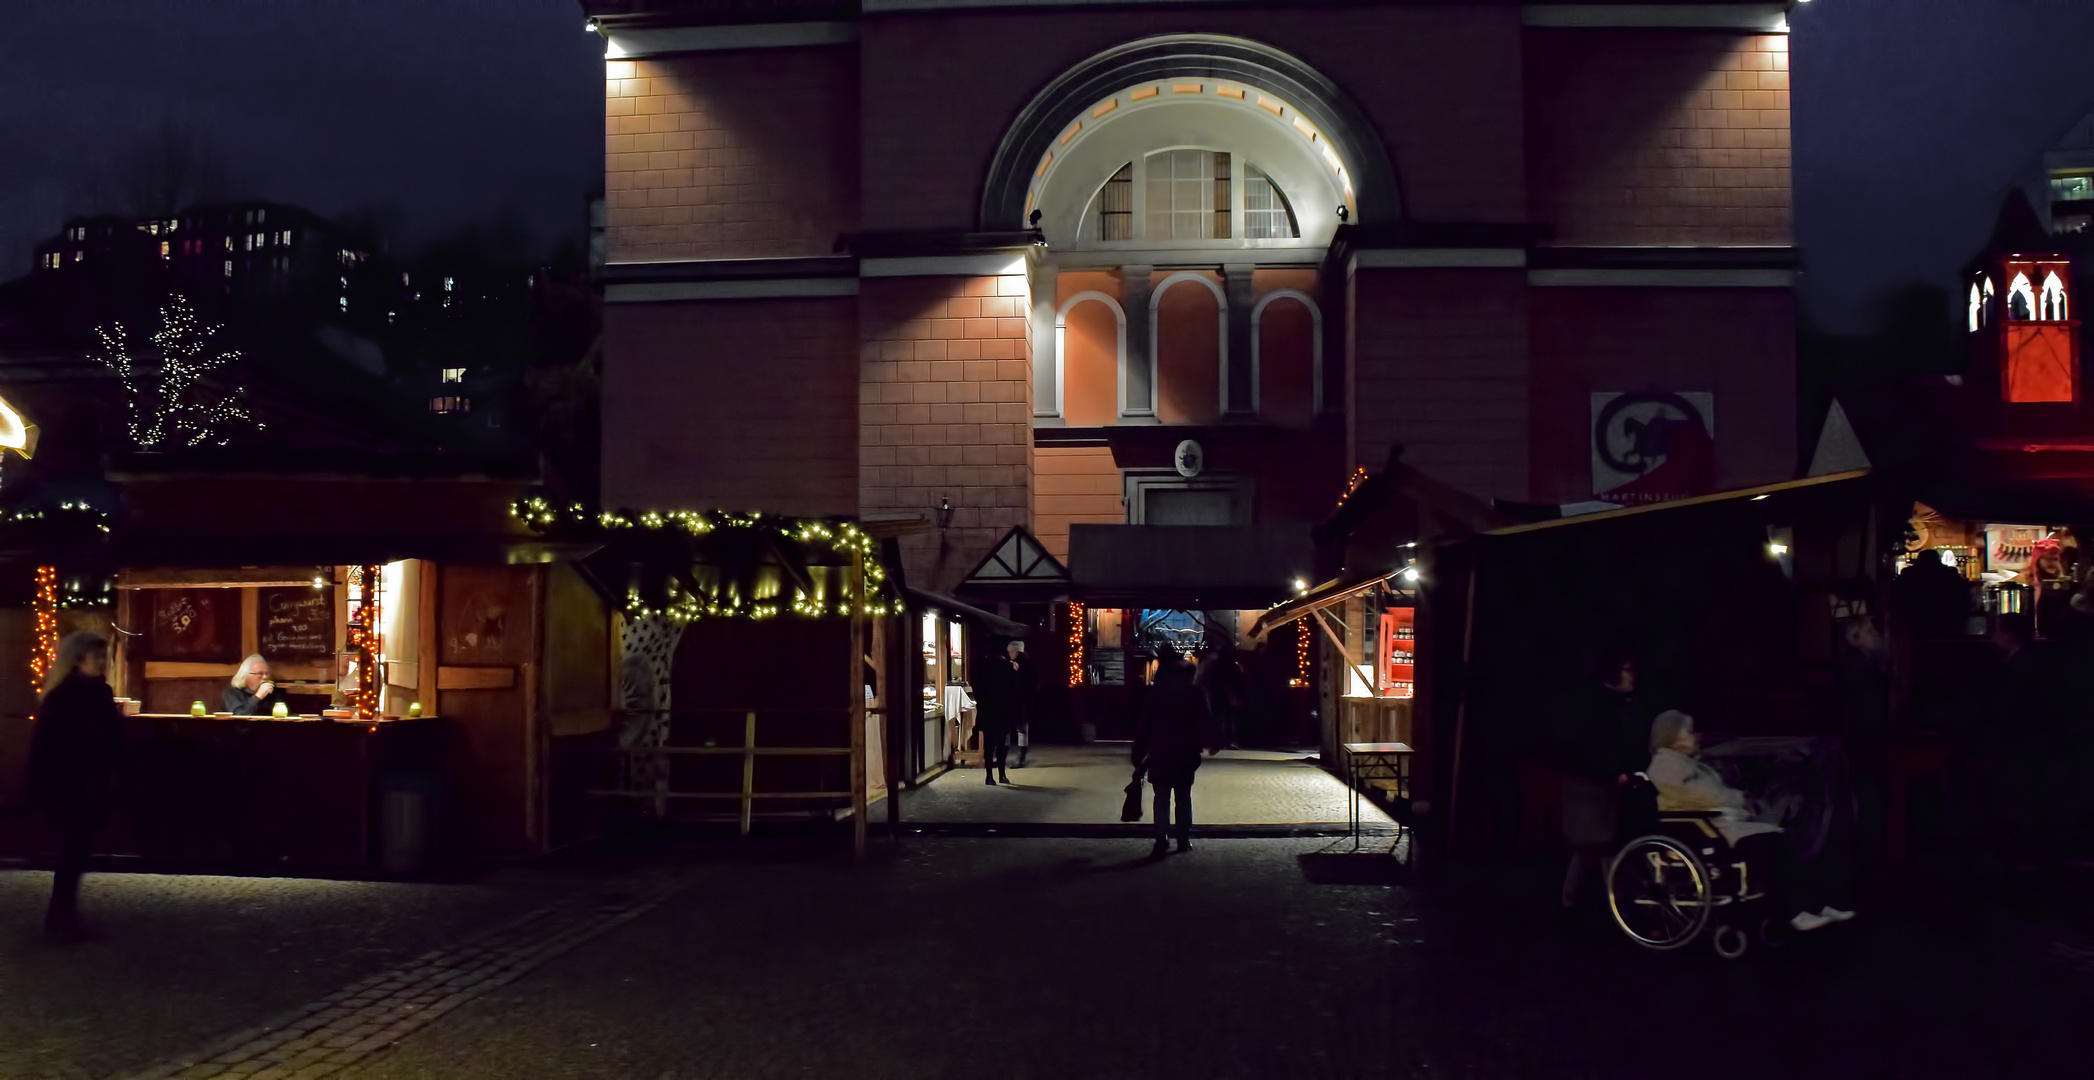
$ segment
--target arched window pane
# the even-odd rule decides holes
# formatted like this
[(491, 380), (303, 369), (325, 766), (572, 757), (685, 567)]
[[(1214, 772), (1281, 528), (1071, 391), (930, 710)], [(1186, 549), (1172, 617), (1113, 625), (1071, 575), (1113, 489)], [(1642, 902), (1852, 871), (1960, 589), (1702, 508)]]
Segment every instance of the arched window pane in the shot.
[(1094, 232), (1097, 239), (1109, 241), (1134, 239), (1133, 214), (1133, 171), (1131, 162), (1118, 169), (1101, 189), (1095, 204), (1097, 208), (1097, 218)]
[(1247, 166), (1245, 180), (1245, 236), (1250, 239), (1296, 238), (1300, 234), (1291, 209), (1283, 193), (1271, 179), (1254, 166)]

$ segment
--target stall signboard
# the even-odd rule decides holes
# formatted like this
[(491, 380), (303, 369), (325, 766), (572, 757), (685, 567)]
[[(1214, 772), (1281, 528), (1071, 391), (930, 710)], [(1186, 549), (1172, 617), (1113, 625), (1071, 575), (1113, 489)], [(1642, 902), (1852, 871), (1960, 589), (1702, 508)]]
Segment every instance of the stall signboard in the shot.
[(1986, 562), (1988, 570), (1999, 573), (2014, 574), (2026, 569), (2032, 559), (2035, 543), (2048, 534), (2048, 529), (2036, 526), (2006, 525), (1991, 525), (1986, 528)]
[(1657, 392), (1629, 393), (1614, 391), (1591, 394), (1591, 450), (1594, 498), (1625, 505), (1654, 503), (1709, 494), (1715, 490), (1714, 454), (1715, 418), (1712, 392)]
[(321, 660), (334, 654), (334, 597), (331, 589), (295, 586), (259, 589), (259, 649), (264, 656), (274, 660)]
[(238, 592), (230, 589), (153, 589), (150, 637), (150, 655), (156, 660), (218, 662), (238, 660), (241, 623)]

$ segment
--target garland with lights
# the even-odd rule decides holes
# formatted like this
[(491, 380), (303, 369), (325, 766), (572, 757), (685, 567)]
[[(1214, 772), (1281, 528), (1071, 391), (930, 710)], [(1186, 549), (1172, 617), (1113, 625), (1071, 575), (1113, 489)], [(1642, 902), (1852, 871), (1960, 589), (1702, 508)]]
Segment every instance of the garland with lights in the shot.
[(1368, 470), (1363, 466), (1355, 469), (1348, 481), (1345, 490), (1341, 495), (1337, 503), (1338, 508), (1342, 508), (1359, 487), (1368, 477)]
[[(513, 505), (511, 513), (533, 531), (551, 538), (603, 542), (602, 563), (625, 574), (624, 611), (632, 617), (662, 616), (680, 622), (709, 618), (766, 619), (783, 615), (814, 618), (898, 615), (904, 610), (876, 556), (874, 540), (853, 522), (841, 519), (803, 519), (712, 511), (592, 512), (577, 504), (561, 511), (536, 496)], [(855, 597), (848, 582), (830, 581), (830, 569), (857, 569), (864, 583)]]
[(1297, 670), (1291, 685), (1295, 687), (1305, 687), (1309, 685), (1310, 665), (1310, 634), (1306, 619), (1297, 619), (1294, 624), (1296, 631), (1296, 652)]
[(46, 676), (57, 662), (58, 637), (56, 616), (57, 608), (57, 569), (52, 566), (38, 566), (35, 571), (35, 592), (33, 605), (35, 624), (35, 636), (30, 665), (36, 687), (41, 690)]
[(349, 568), (347, 585), (356, 591), (356, 599), (352, 601), (347, 632), (347, 643), (358, 677), (356, 687), (346, 695), (348, 706), (354, 710), (357, 719), (368, 720), (376, 717), (379, 705), (378, 657), (381, 653), (378, 629), (380, 567), (367, 565)]
[(1079, 602), (1072, 602), (1067, 605), (1069, 655), (1068, 666), (1068, 686), (1075, 687), (1083, 685), (1084, 677), (1086, 614), (1085, 605)]
[(127, 328), (120, 321), (95, 330), (102, 343), (102, 362), (115, 373), (126, 397), (129, 437), (136, 447), (147, 450), (226, 445), (235, 434), (261, 430), (262, 424), (252, 419), (244, 403), (245, 387), (232, 386), (208, 398), (201, 392), (206, 379), (242, 354), (232, 349), (217, 350), (212, 342), (222, 327), (200, 325), (186, 297), (178, 294), (159, 311), (161, 326), (148, 339), (160, 354), (156, 373), (133, 356)]

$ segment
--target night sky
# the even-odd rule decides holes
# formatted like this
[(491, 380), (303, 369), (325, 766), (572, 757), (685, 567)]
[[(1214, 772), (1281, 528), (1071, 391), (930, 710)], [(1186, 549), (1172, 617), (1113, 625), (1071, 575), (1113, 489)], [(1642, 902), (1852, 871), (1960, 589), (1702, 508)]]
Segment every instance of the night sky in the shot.
[[(0, 274), (26, 272), (34, 242), (55, 233), (66, 214), (95, 209), (87, 193), (111, 175), (111, 162), (172, 119), (215, 148), (239, 192), (304, 204), (327, 214), (365, 206), (396, 207), (407, 244), (511, 205), (525, 213), (542, 243), (581, 232), (587, 191), (601, 179), (600, 49), (573, 0), (310, 0), (74, 0), (10, 6), (0, 37)], [(1946, 281), (1984, 239), (2004, 188), (2023, 165), (2094, 104), (2094, 2), (2072, 0), (1812, 0), (1793, 15), (1798, 235), (1810, 270), (1804, 292), (1814, 318), (1837, 329), (1865, 325), (1872, 296), (1911, 279)]]

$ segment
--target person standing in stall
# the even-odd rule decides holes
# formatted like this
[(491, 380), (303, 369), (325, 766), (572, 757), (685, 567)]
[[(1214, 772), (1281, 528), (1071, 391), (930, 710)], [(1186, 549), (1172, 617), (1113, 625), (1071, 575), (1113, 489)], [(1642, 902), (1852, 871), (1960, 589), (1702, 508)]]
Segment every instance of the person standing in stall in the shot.
[(48, 826), (58, 834), (59, 846), (44, 931), (47, 938), (61, 943), (86, 937), (78, 912), (78, 893), (95, 838), (108, 819), (113, 802), (112, 787), (120, 752), (121, 714), (107, 680), (108, 644), (100, 635), (77, 631), (62, 640), (36, 712), (28, 765), (31, 801)]
[(222, 693), (222, 711), (241, 716), (269, 716), (276, 704), (287, 699), (269, 678), (267, 662), (261, 654), (247, 656), (235, 673), (230, 684)]
[(1622, 647), (1608, 650), (1591, 671), (1587, 683), (1573, 695), (1558, 733), (1558, 759), (1562, 772), (1562, 830), (1572, 853), (1560, 893), (1560, 921), (1566, 925), (1575, 922), (1587, 883), (1597, 877), (1616, 840), (1621, 796), (1630, 776), (1644, 768), (1648, 760), (1648, 729), (1635, 696), (1637, 670), (1630, 653)]

